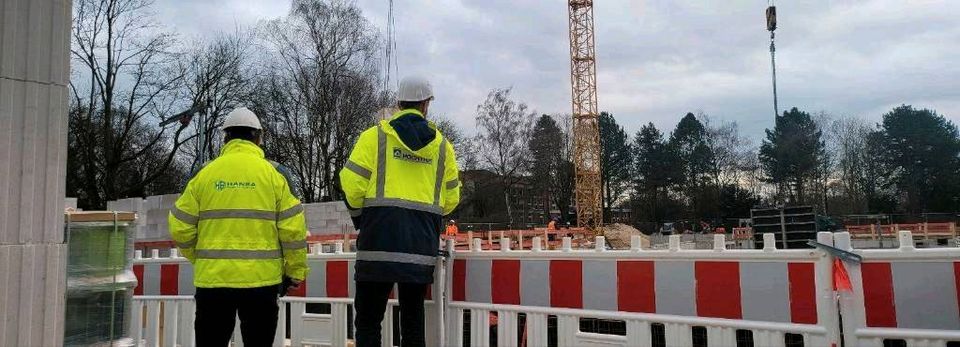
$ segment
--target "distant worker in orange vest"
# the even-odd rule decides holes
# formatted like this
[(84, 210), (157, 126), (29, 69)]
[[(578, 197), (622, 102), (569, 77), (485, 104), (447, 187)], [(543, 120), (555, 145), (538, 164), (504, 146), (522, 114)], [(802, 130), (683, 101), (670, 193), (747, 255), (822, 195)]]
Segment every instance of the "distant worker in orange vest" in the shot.
[(446, 233), (445, 231), (446, 236), (455, 236), (457, 235), (459, 231), (456, 223), (455, 220), (450, 220), (446, 228)]
[(548, 223), (547, 228), (549, 230), (557, 230), (556, 224), (556, 220), (554, 219)]

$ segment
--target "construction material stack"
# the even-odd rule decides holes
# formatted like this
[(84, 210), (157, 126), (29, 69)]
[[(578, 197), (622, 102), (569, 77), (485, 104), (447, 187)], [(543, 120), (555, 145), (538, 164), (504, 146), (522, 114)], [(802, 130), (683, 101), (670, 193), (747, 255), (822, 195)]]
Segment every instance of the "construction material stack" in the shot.
[(130, 198), (107, 202), (107, 210), (112, 211), (123, 211), (136, 213), (138, 217), (135, 226), (135, 237), (136, 241), (170, 241), (168, 229), (167, 218), (177, 199), (180, 194), (169, 194), (165, 195), (150, 196), (144, 199), (138, 198)]
[(752, 225), (755, 237), (755, 243), (758, 247), (762, 245), (762, 234), (766, 233), (775, 234), (777, 246), (784, 249), (811, 248), (807, 244), (807, 240), (815, 240), (817, 231), (816, 216), (812, 206), (783, 206), (779, 207), (754, 209), (751, 210)]
[(134, 346), (130, 336), (131, 320), (130, 312), (132, 296), (137, 280), (132, 270), (133, 248), (133, 235), (136, 223), (135, 214), (128, 212), (75, 212), (66, 214), (65, 232), (68, 247), (66, 317), (65, 323), (64, 346), (110, 345), (115, 346)]
[(354, 232), (353, 224), (345, 204), (341, 201), (332, 201), (334, 202), (311, 203), (303, 205), (306, 218), (307, 229), (314, 235), (343, 234)]

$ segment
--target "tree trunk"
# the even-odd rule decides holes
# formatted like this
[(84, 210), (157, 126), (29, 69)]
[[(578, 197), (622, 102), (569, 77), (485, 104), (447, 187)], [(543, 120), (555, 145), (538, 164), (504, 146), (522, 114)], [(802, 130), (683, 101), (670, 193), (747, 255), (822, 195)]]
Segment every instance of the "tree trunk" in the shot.
[(505, 185), (504, 190), (504, 194), (503, 194), (507, 212), (509, 225), (508, 228), (512, 228), (514, 223), (511, 204), (510, 205), (509, 191), (509, 187)]

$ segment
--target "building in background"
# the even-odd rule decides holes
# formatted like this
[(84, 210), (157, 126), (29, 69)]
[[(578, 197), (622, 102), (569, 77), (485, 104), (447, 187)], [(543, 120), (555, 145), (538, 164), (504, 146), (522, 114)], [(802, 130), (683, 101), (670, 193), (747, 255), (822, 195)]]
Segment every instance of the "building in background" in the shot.
[[(502, 181), (495, 173), (487, 170), (467, 170), (461, 172), (460, 177), (462, 183), (460, 204), (453, 214), (453, 218), (460, 223), (488, 223), (497, 224), (499, 228), (506, 228), (510, 220), (506, 206)], [(520, 176), (508, 191), (509, 201), (513, 217), (513, 227), (520, 228), (535, 226), (540, 227), (544, 226), (554, 217), (558, 217), (560, 211), (550, 203), (550, 192), (542, 191), (534, 187), (530, 178)]]

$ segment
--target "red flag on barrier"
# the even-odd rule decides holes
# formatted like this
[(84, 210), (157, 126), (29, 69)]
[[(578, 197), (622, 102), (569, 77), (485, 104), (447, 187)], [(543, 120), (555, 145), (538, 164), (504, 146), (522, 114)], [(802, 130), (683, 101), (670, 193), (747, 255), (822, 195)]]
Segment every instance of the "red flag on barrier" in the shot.
[(837, 291), (848, 291), (853, 292), (852, 283), (843, 263), (840, 259), (835, 259), (833, 267), (833, 277), (834, 289)]

